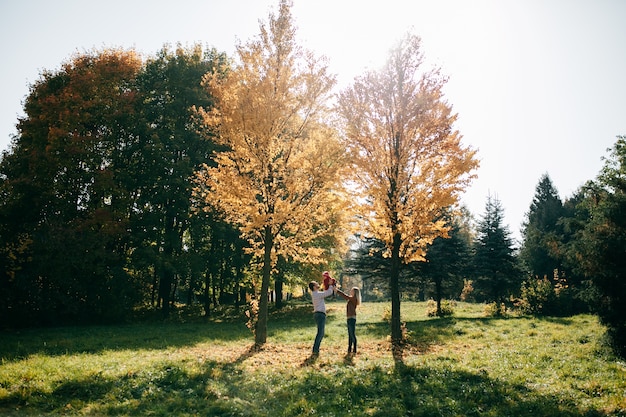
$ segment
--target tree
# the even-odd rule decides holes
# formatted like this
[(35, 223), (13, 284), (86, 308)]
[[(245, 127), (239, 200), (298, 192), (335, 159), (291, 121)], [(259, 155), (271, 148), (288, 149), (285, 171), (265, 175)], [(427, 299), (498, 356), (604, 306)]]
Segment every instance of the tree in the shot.
[(498, 311), (507, 298), (520, 288), (520, 276), (517, 265), (511, 233), (504, 223), (504, 214), (501, 202), (496, 198), (488, 195), (485, 213), (479, 222), (477, 230), (477, 234), (474, 244), (474, 266), (476, 278), (474, 282), (475, 289), (482, 297), (484, 301), (497, 303)]
[(185, 247), (184, 238), (194, 222), (212, 221), (214, 217), (192, 216), (191, 196), (193, 185), (191, 179), (195, 171), (210, 158), (217, 145), (200, 133), (200, 121), (195, 120), (194, 105), (210, 109), (213, 100), (201, 83), (205, 74), (225, 68), (227, 60), (225, 55), (214, 50), (203, 50), (200, 44), (188, 48), (178, 47), (173, 51), (165, 46), (155, 57), (148, 60), (139, 76), (140, 112), (143, 118), (142, 125), (131, 160), (134, 176), (130, 179), (134, 184), (136, 198), (133, 213), (133, 224), (138, 247), (143, 247), (142, 256), (148, 253), (158, 278), (158, 302), (164, 315), (168, 315), (177, 278), (185, 271), (186, 252), (194, 248)]
[(460, 194), (473, 178), (470, 174), (478, 165), (474, 151), (461, 145), (461, 134), (452, 128), (457, 117), (443, 97), (442, 89), (447, 80), (436, 70), (424, 71), (419, 37), (409, 35), (392, 50), (385, 66), (379, 71), (371, 71), (356, 79), (353, 85), (341, 93), (338, 102), (338, 110), (343, 122), (345, 139), (354, 167), (356, 188), (362, 193), (364, 226), (368, 233), (384, 242), (391, 264), (389, 279), (392, 303), (391, 336), (394, 343), (402, 342), (399, 280), (401, 265), (424, 259), (427, 247), (437, 237), (446, 235), (450, 227), (441, 219), (442, 209), (455, 205)]
[(594, 304), (595, 291), (591, 282), (580, 262), (580, 251), (583, 233), (591, 218), (593, 205), (588, 198), (591, 194), (589, 190), (595, 188), (591, 181), (581, 187), (570, 197), (565, 200), (563, 206), (563, 215), (559, 222), (562, 232), (559, 243), (558, 254), (562, 254), (563, 264), (563, 274), (566, 278), (569, 296), (571, 296), (570, 313), (585, 313), (591, 311), (590, 309)]
[(577, 259), (581, 269), (592, 282), (598, 293), (598, 299), (594, 306), (602, 322), (607, 326), (608, 334), (617, 353), (622, 357), (626, 357), (626, 259), (624, 255), (626, 251), (626, 136), (619, 136), (595, 182), (590, 182), (585, 186), (586, 202), (590, 215), (588, 222), (577, 240)]
[(431, 291), (435, 299), (437, 316), (442, 316), (441, 301), (445, 296), (451, 298), (456, 294), (460, 294), (463, 287), (464, 279), (470, 276), (471, 251), (471, 233), (467, 219), (468, 214), (465, 209), (465, 217), (448, 212), (444, 214), (447, 218), (446, 223), (452, 225), (447, 238), (441, 237), (436, 238), (428, 250), (425, 262), (417, 264), (418, 274), (433, 287)]
[(122, 180), (125, 167), (120, 158), (120, 149), (126, 149), (133, 136), (136, 98), (135, 80), (141, 66), (141, 59), (132, 51), (106, 50), (74, 56), (56, 72), (43, 72), (40, 79), (32, 86), (24, 105), (25, 116), (18, 122), (18, 133), (9, 152), (4, 153), (0, 165), (3, 200), (0, 204), (0, 251), (10, 264), (2, 278), (1, 293), (5, 297), (3, 317), (16, 320), (14, 324), (39, 324), (55, 322), (100, 321), (120, 318), (133, 306), (135, 284), (124, 269), (128, 246), (128, 206), (131, 194)]
[(390, 269), (390, 259), (383, 256), (385, 249), (385, 244), (376, 238), (358, 235), (355, 246), (349, 251), (348, 255), (344, 261), (344, 267), (360, 277), (363, 283), (361, 290), (363, 296), (373, 296), (373, 289), (376, 288), (379, 295), (381, 291), (388, 294), (389, 277)]
[(552, 278), (555, 270), (563, 272), (562, 256), (559, 252), (560, 247), (559, 243), (563, 233), (560, 221), (564, 213), (563, 205), (557, 191), (553, 185), (548, 174), (544, 174), (537, 185), (534, 197), (522, 229), (523, 242), (520, 252), (520, 259), (530, 274), (539, 278)]
[(219, 74), (206, 76), (206, 86), (216, 101), (213, 109), (199, 109), (207, 126), (215, 132), (216, 140), (228, 149), (215, 156), (216, 167), (207, 166), (197, 174), (197, 194), (203, 198), (207, 205), (221, 211), (227, 220), (238, 227), (249, 243), (249, 249), (262, 269), (258, 319), (255, 329), (255, 344), (266, 343), (267, 333), (268, 294), (272, 271), (280, 255), (298, 262), (318, 262), (325, 249), (311, 244), (320, 236), (340, 232), (343, 201), (339, 182), (343, 165), (343, 149), (336, 138), (335, 132), (324, 122), (326, 101), (335, 82), (323, 61), (296, 46), (290, 2), (282, 0), (279, 5), (278, 16), (270, 12), (268, 24), (261, 23), (259, 38), (237, 47), (239, 64), (223, 76)]

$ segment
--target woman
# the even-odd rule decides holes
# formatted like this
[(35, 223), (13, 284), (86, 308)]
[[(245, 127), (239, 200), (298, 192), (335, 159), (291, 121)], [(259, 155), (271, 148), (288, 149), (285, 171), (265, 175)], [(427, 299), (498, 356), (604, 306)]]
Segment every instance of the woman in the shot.
[(354, 286), (350, 291), (350, 296), (338, 289), (335, 291), (347, 300), (346, 313), (347, 311), (348, 342), (348, 354), (357, 354), (356, 323), (356, 307), (361, 304), (360, 289)]

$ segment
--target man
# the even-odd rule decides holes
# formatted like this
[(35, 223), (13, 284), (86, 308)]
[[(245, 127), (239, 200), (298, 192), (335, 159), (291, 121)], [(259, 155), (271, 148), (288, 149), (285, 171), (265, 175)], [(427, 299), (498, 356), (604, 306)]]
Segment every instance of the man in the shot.
[(320, 285), (315, 281), (309, 282), (309, 289), (311, 290), (313, 303), (314, 317), (317, 327), (317, 332), (312, 351), (313, 355), (315, 356), (319, 355), (320, 344), (324, 336), (326, 316), (325, 298), (333, 294), (334, 290), (334, 286), (331, 285), (327, 290), (320, 291)]

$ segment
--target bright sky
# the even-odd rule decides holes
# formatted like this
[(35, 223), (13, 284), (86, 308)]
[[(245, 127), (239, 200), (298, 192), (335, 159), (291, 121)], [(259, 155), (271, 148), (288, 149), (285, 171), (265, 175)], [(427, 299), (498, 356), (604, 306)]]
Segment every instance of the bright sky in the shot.
[[(388, 50), (409, 30), (421, 36), (426, 59), (450, 77), (446, 89), (447, 100), (459, 115), (457, 125), (465, 144), (478, 149), (481, 162), (478, 177), (462, 199), (477, 217), (483, 214), (488, 194), (499, 197), (505, 210), (505, 219), (516, 239), (542, 173), (548, 173), (563, 199), (570, 197), (579, 186), (596, 176), (617, 135), (626, 134), (626, 0), (294, 0), (293, 13), (301, 45), (325, 57), (343, 87), (367, 68), (377, 68), (386, 58)], [(244, 42), (258, 33), (258, 21), (277, 8), (278, 0), (100, 0), (0, 0), (0, 51), (3, 63), (0, 67), (0, 150), (7, 149), (30, 84), (37, 80), (42, 70), (55, 70), (75, 52), (108, 47), (134, 48), (145, 55), (154, 55), (165, 43), (189, 45), (197, 41), (232, 55), (237, 40)]]

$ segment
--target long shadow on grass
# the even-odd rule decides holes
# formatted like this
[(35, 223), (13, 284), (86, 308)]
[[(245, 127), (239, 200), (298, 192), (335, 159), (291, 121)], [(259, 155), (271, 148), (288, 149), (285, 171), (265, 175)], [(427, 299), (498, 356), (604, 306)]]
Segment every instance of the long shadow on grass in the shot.
[[(0, 338), (0, 358), (6, 361), (20, 360), (33, 354), (39, 354), (52, 356), (79, 353), (97, 353), (110, 350), (146, 350), (172, 348), (190, 346), (214, 340), (225, 341), (249, 341), (253, 337), (245, 324), (243, 312), (239, 315), (226, 318), (198, 319), (191, 322), (153, 322), (123, 325), (99, 326), (85, 326), (33, 329), (3, 332)], [(273, 330), (288, 330), (301, 327), (311, 321), (311, 305), (307, 303), (288, 305), (280, 310), (271, 311), (268, 325), (270, 334)]]
[(167, 364), (116, 380), (97, 378), (64, 382), (51, 393), (32, 392), (29, 397), (14, 397), (0, 401), (0, 412), (22, 407), (23, 411), (63, 414), (70, 411), (79, 414), (83, 411), (96, 415), (192, 415), (291, 416), (310, 415), (359, 416), (367, 415), (391, 417), (396, 416), (554, 416), (558, 417), (595, 416), (604, 415), (598, 410), (581, 408), (569, 398), (543, 395), (527, 387), (506, 382), (484, 371), (470, 372), (452, 370), (444, 366), (407, 366), (400, 359), (395, 366), (376, 365), (358, 370), (350, 366), (316, 368), (310, 367), (298, 372), (245, 372), (232, 363), (207, 362), (203, 372), (190, 374), (175, 363)]
[(250, 332), (246, 327), (243, 320), (225, 322), (217, 322), (213, 321), (188, 323), (156, 323), (107, 326), (88, 326), (25, 330), (3, 333), (0, 343), (0, 358), (6, 361), (19, 360), (34, 354), (39, 354), (51, 356), (81, 353), (87, 353), (91, 354), (114, 350), (148, 350), (172, 348), (190, 346), (214, 340), (225, 341), (234, 341), (250, 339)]
[(507, 416), (604, 416), (599, 410), (579, 408), (571, 399), (543, 395), (522, 385), (511, 384), (483, 371), (474, 372), (458, 371), (443, 367), (429, 366), (407, 366), (400, 359), (393, 368), (377, 365), (371, 368), (357, 370), (348, 366), (331, 373), (327, 369), (311, 370), (292, 382), (274, 381), (269, 389), (258, 392), (256, 398), (271, 397), (276, 404), (275, 408), (269, 407), (259, 411), (258, 415), (281, 415), (285, 416), (314, 415), (352, 416), (369, 415), (390, 417), (397, 416)]
[[(496, 320), (503, 320), (500, 318), (462, 318), (451, 317), (449, 318), (438, 318), (410, 321), (405, 323), (408, 334), (408, 342), (415, 348), (422, 352), (426, 352), (433, 346), (444, 344), (452, 338), (459, 335), (459, 326), (455, 325), (460, 322), (468, 322), (477, 323), (481, 327), (486, 327)], [(383, 339), (390, 335), (390, 324), (386, 322), (370, 322), (361, 324), (360, 323), (357, 331), (363, 334), (368, 334), (379, 339)], [(525, 318), (511, 317), (504, 320), (520, 320)]]

